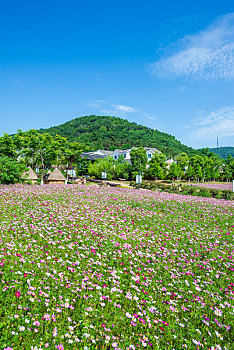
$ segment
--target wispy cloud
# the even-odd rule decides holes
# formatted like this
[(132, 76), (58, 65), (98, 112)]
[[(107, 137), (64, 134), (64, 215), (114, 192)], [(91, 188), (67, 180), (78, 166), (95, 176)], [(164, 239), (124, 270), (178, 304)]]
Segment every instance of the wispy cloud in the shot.
[(210, 140), (214, 140), (217, 136), (222, 137), (234, 137), (234, 106), (228, 106), (223, 108), (215, 110), (210, 113), (202, 115), (193, 120), (193, 128), (195, 129), (190, 136), (194, 139)]
[(152, 120), (156, 120), (157, 118), (152, 114), (145, 113), (145, 111), (143, 111), (135, 107), (127, 105), (115, 103), (112, 103), (107, 100), (103, 99), (104, 100), (99, 99), (101, 100), (93, 100), (84, 104), (85, 106), (90, 107), (95, 110), (95, 113), (99, 113), (103, 115), (115, 116), (120, 117), (126, 118), (128, 116), (133, 113), (139, 117), (139, 116), (144, 119)]
[(127, 113), (135, 112), (136, 111), (135, 108), (128, 106), (119, 104), (117, 105), (112, 105), (116, 111), (119, 111)]
[(144, 113), (143, 112), (143, 116), (148, 119), (151, 120), (155, 120), (156, 119), (155, 116)]
[(151, 72), (156, 75), (165, 78), (170, 78), (174, 79), (181, 78), (190, 79), (196, 81), (200, 80), (213, 81), (234, 79), (234, 13), (230, 13), (217, 19), (212, 25), (196, 34), (186, 36), (176, 43), (174, 43), (176, 47), (174, 53), (155, 62), (150, 65)]
[(84, 103), (85, 106), (95, 108), (100, 108), (105, 104), (108, 102), (105, 100), (92, 100), (92, 101)]
[(90, 107), (95, 109), (99, 109), (97, 110), (102, 113), (111, 115), (112, 114), (118, 114), (120, 113), (125, 114), (129, 113), (136, 112), (138, 111), (133, 107), (121, 104), (115, 104), (111, 103), (107, 100), (103, 99), (104, 100), (100, 99), (101, 100), (93, 100), (84, 104), (85, 106)]

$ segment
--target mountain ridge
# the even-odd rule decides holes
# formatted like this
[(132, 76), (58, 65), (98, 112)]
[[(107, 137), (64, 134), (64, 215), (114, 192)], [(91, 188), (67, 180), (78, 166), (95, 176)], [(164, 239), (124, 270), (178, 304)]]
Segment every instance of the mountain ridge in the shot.
[(221, 158), (223, 159), (227, 159), (227, 158), (229, 154), (233, 157), (234, 157), (234, 147), (230, 146), (228, 147), (222, 147), (214, 148), (210, 148), (210, 151), (215, 153), (216, 154)]

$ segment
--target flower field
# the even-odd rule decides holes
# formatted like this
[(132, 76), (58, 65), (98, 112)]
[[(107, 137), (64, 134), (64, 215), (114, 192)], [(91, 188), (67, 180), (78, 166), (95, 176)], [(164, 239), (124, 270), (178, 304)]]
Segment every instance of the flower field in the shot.
[(226, 182), (221, 183), (191, 183), (191, 185), (196, 186), (203, 188), (211, 189), (222, 190), (232, 190), (232, 183), (230, 182)]
[(0, 349), (104, 349), (176, 349), (233, 349), (234, 288), (233, 271), (233, 202), (229, 201), (137, 190), (89, 187), (72, 185), (30, 186), (0, 186), (0, 269), (1, 277), (0, 300)]

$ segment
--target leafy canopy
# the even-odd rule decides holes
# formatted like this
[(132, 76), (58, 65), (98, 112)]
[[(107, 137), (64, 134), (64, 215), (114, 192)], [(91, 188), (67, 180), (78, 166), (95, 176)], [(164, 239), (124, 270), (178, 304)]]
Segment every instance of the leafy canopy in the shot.
[(16, 160), (6, 156), (4, 156), (0, 158), (0, 183), (3, 184), (13, 184), (19, 182), (21, 177), (22, 173), (27, 170), (24, 164), (23, 164)]

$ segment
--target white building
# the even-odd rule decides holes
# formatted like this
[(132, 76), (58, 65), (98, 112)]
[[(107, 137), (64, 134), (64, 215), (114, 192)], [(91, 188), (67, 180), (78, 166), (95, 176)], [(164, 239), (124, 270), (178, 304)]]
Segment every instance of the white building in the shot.
[[(105, 158), (109, 156), (111, 156), (116, 160), (122, 155), (126, 161), (131, 162), (131, 158), (130, 153), (132, 149), (137, 149), (137, 147), (133, 147), (128, 149), (123, 150), (119, 149), (116, 149), (113, 151), (100, 150), (92, 152), (83, 152), (80, 156), (88, 159), (92, 161), (96, 161), (94, 160), (99, 159)], [(161, 153), (158, 149), (154, 148), (146, 147), (143, 148), (146, 150), (148, 161), (150, 161), (152, 157), (155, 152), (160, 153)]]
[(94, 161), (97, 159), (101, 159), (105, 158), (109, 156), (112, 156), (113, 152), (112, 151), (100, 150), (96, 150), (98, 151), (87, 152), (83, 152), (81, 155), (82, 158), (85, 158), (89, 160)]
[[(137, 149), (137, 147), (133, 147), (133, 148), (123, 150), (119, 149), (117, 149), (113, 152), (112, 156), (116, 161), (122, 154), (126, 161), (131, 162), (131, 158), (130, 153), (132, 149)], [(144, 148), (146, 151), (147, 156), (148, 160), (151, 160), (152, 157), (155, 152), (160, 153), (161, 153), (160, 151), (155, 148), (144, 147)]]

